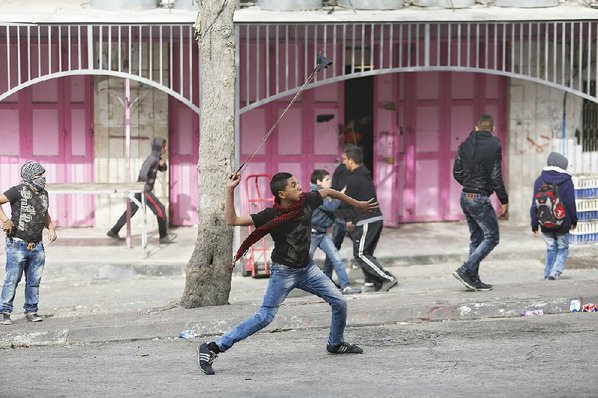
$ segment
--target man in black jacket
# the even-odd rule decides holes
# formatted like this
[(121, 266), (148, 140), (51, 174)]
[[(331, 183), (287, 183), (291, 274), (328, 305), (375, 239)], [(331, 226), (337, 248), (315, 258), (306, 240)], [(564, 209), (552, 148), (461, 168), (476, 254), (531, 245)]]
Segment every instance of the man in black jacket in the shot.
[[(161, 157), (166, 153), (167, 149), (166, 139), (161, 138), (153, 138), (151, 152), (147, 157), (141, 167), (137, 182), (145, 182), (144, 191), (145, 198), (147, 205), (157, 217), (159, 232), (159, 242), (164, 244), (173, 243), (171, 238), (167, 232), (167, 219), (165, 207), (153, 192), (154, 185), (158, 171), (163, 172), (167, 170), (167, 166), (166, 161)], [(126, 223), (126, 210), (113, 227), (107, 232), (107, 236), (118, 240), (122, 239), (118, 234), (120, 230)], [(133, 202), (131, 205), (131, 217), (136, 213), (139, 207)], [(135, 197), (137, 201), (141, 201), (141, 193), (136, 193)]]
[[(362, 269), (366, 280), (373, 282), (375, 291), (387, 291), (399, 284), (396, 278), (382, 267), (374, 256), (374, 252), (380, 237), (383, 226), (382, 212), (378, 208), (366, 214), (362, 214), (352, 210), (347, 219), (347, 228), (350, 232), (353, 239), (353, 251), (354, 257)], [(344, 162), (346, 167), (350, 172), (348, 177), (345, 194), (359, 201), (367, 201), (372, 199), (377, 202), (377, 197), (370, 172), (363, 164), (363, 152), (359, 147), (353, 146), (345, 149), (346, 160)]]
[(454, 162), (453, 173), (454, 178), (463, 186), (460, 201), (470, 232), (469, 258), (452, 275), (463, 283), (468, 289), (482, 291), (492, 290), (492, 285), (483, 283), (479, 276), (479, 264), (493, 249), (499, 242), (499, 228), (496, 214), (489, 197), (495, 191), (501, 203), (500, 217), (506, 216), (508, 208), (508, 197), (502, 177), (502, 159), (500, 142), (492, 133), (495, 129), (492, 117), (488, 115), (480, 115), (475, 125), (475, 129), (459, 147), (457, 156)]

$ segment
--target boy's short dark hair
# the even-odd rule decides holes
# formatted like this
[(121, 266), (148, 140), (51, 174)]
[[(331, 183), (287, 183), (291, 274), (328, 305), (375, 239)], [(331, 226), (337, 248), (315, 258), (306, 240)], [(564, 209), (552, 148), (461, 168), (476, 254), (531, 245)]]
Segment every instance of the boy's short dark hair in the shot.
[(292, 174), (285, 172), (279, 172), (273, 176), (270, 182), (270, 186), (271, 192), (274, 196), (277, 201), (279, 199), (278, 194), (280, 191), (284, 191), (287, 185), (288, 179), (292, 177)]
[(476, 125), (478, 128), (478, 130), (486, 131), (490, 131), (491, 132), (493, 130), (494, 126), (493, 118), (489, 115), (485, 114), (481, 114), (478, 118)]
[(316, 185), (318, 180), (322, 181), (326, 176), (330, 175), (330, 174), (327, 170), (323, 169), (315, 169), (312, 173), (310, 179), (311, 183)]
[(363, 162), (363, 153), (361, 149), (357, 146), (352, 146), (354, 147), (347, 148), (345, 149), (345, 153), (347, 157), (347, 158), (352, 160), (357, 164), (361, 165)]

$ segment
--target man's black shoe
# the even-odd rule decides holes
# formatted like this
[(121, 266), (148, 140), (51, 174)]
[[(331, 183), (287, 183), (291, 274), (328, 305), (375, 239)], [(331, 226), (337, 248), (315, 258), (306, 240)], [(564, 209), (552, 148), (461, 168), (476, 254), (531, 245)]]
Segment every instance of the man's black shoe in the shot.
[(468, 289), (472, 290), (476, 290), (475, 285), (474, 287), (474, 282), (470, 276), (469, 275), (469, 274), (463, 272), (459, 269), (457, 269), (452, 275), (458, 280), (464, 284)]
[(163, 237), (160, 237), (159, 239), (159, 243), (162, 244), (170, 244), (174, 243), (174, 241), (175, 237), (171, 235), (167, 235)]
[(333, 345), (327, 345), (327, 351), (332, 354), (346, 354), (350, 353), (355, 354), (361, 354), (364, 352), (363, 351), (359, 346), (350, 344), (345, 342), (344, 342), (337, 345), (331, 346)]
[(379, 291), (383, 292), (387, 292), (388, 291), (394, 287), (398, 285), (398, 280), (394, 277), (391, 278), (393, 279), (386, 280), (383, 283), (380, 288)]
[(217, 354), (212, 351), (208, 348), (208, 344), (204, 342), (197, 347), (197, 355), (198, 365), (203, 372), (208, 375), (214, 375), (215, 373), (212, 367), (212, 363), (217, 356)]
[(484, 283), (479, 279), (478, 278), (475, 282), (474, 280), (474, 287), (476, 291), (489, 291), (493, 289), (493, 285)]
[(109, 230), (106, 235), (111, 238), (115, 239), (116, 240), (124, 240), (124, 238), (122, 238), (116, 233), (111, 230)]

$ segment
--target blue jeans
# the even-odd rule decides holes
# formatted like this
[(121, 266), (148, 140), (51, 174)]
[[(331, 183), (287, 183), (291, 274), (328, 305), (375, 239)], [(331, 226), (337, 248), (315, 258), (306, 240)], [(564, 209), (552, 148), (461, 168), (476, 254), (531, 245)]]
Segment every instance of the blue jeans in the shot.
[[(337, 251), (341, 248), (343, 241), (347, 231), (346, 228), (346, 222), (344, 218), (336, 218), (332, 227), (332, 235), (331, 239)], [(324, 264), (324, 270), (325, 274), (330, 275), (332, 274), (333, 265), (332, 260), (327, 254)]]
[(343, 261), (330, 236), (326, 233), (312, 233), (311, 237), (310, 256), (312, 259), (315, 252), (318, 247), (326, 254), (326, 258), (331, 260), (328, 262), (332, 265), (328, 267), (324, 266), (324, 274), (332, 280), (332, 272), (333, 268), (337, 275), (341, 288), (349, 287), (349, 279), (347, 275)]
[(27, 248), (28, 243), (14, 238), (6, 238), (6, 251), (7, 255), (6, 268), (6, 275), (0, 299), (0, 313), (12, 313), (16, 289), (24, 273), (26, 278), (25, 291), (25, 298), (24, 309), (25, 313), (32, 313), (38, 311), (39, 294), (39, 288), (45, 261), (45, 253), (43, 244), (40, 241), (30, 252)]
[(489, 197), (483, 195), (462, 193), (460, 203), (468, 224), (470, 235), (469, 257), (460, 268), (461, 271), (469, 274), (474, 280), (479, 278), (479, 267), (480, 263), (493, 249), (499, 242), (499, 228), (496, 214)]
[(347, 308), (347, 303), (345, 298), (331, 281), (320, 270), (312, 261), (308, 266), (301, 268), (293, 268), (274, 263), (272, 264), (270, 277), (263, 302), (258, 313), (244, 321), (221, 337), (216, 342), (222, 351), (226, 351), (236, 343), (250, 336), (269, 325), (273, 320), (280, 306), (289, 293), (295, 288), (299, 288), (322, 298), (329, 303), (332, 309), (332, 316), (328, 344), (337, 345), (343, 342), (343, 335), (346, 324)]
[(542, 232), (547, 246), (546, 261), (544, 273), (544, 277), (545, 279), (552, 274), (560, 276), (564, 269), (569, 253), (569, 233)]

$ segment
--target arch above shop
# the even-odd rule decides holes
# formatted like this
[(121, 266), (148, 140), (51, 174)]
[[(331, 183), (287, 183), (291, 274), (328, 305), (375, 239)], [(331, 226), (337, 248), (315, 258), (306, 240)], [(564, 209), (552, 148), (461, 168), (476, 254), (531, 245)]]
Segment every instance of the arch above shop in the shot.
[(590, 83), (598, 80), (598, 21), (582, 21), (482, 22), (468, 21), (464, 22), (372, 22), (297, 24), (237, 24), (238, 41), (239, 113), (243, 113), (269, 102), (287, 97), (299, 91), (313, 69), (317, 52), (322, 51), (334, 61), (332, 66), (318, 73), (314, 82), (305, 88), (311, 88), (355, 78), (401, 72), (443, 71), (456, 72), (476, 72), (506, 76), (530, 81), (556, 88), (598, 103), (598, 96)]
[(75, 75), (97, 75), (112, 76), (136, 81), (163, 91), (191, 108), (194, 112), (199, 113), (199, 57), (192, 24), (178, 24), (164, 25), (148, 24), (126, 25), (46, 25), (12, 24), (5, 27), (3, 39), (0, 43), (0, 54), (4, 55), (0, 60), (0, 101), (31, 85), (56, 78)]

